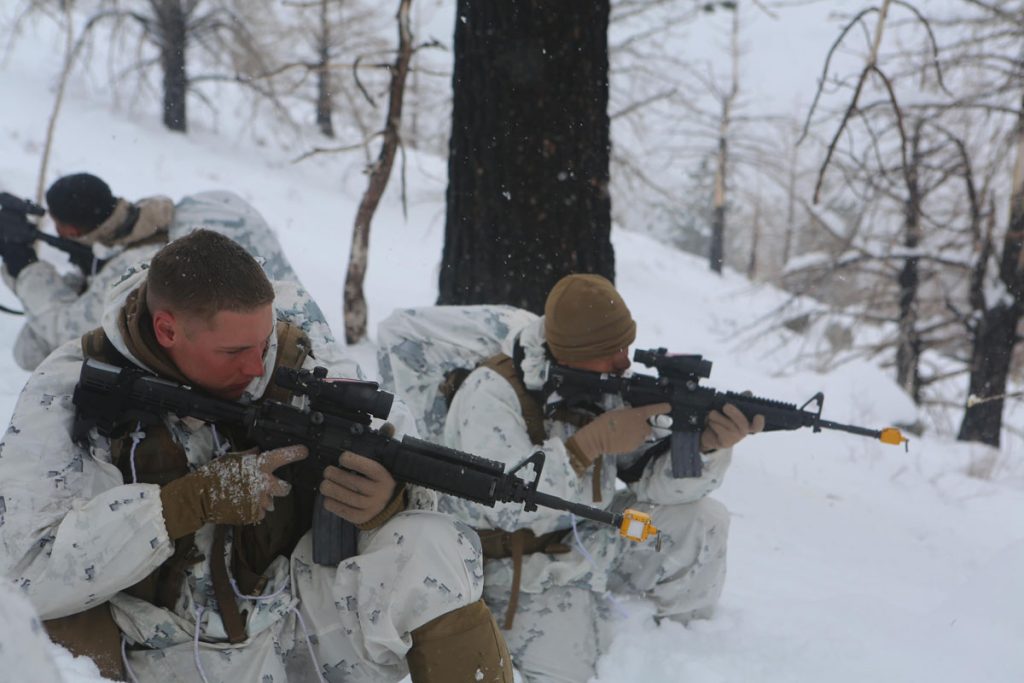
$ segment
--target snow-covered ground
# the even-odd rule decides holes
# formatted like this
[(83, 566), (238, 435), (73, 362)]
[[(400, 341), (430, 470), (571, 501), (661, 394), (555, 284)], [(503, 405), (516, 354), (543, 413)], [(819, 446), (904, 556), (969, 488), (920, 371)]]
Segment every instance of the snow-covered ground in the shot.
[[(598, 683), (647, 683), (651, 681), (842, 681), (1015, 682), (1024, 680), (1024, 457), (1011, 446), (997, 451), (929, 434), (911, 441), (909, 452), (856, 436), (805, 431), (760, 435), (741, 444), (719, 497), (732, 511), (729, 579), (716, 617), (686, 626), (653, 623), (644, 604), (628, 600), (614, 645), (599, 664)], [(187, 137), (164, 131), (151, 107), (118, 108), (95, 83), (72, 83), (57, 128), (48, 181), (68, 172), (89, 171), (107, 179), (116, 193), (131, 198), (160, 193), (176, 199), (200, 190), (229, 189), (252, 201), (275, 229), (290, 259), (340, 335), (342, 288), (354, 212), (364, 182), (349, 157), (316, 157), (297, 165), (288, 162), (306, 148), (256, 147), (228, 115), (217, 129), (197, 124)], [(915, 408), (881, 368), (860, 361), (823, 376), (794, 361), (800, 350), (818, 341), (750, 324), (786, 300), (784, 293), (752, 285), (734, 273), (713, 277), (703, 262), (635, 234), (615, 230), (617, 281), (639, 324), (638, 347), (668, 346), (671, 350), (702, 353), (716, 363), (709, 384), (797, 402), (824, 390), (826, 418), (874, 427), (917, 419)], [(394, 180), (374, 221), (367, 284), (371, 329), (394, 308), (432, 304), (443, 236), (445, 160), (412, 154), (409, 160), (409, 217), (404, 220)], [(51, 27), (38, 23), (0, 65), (0, 91), (7, 94), (0, 120), (0, 189), (23, 195), (32, 194), (60, 60), (59, 42)], [(6, 421), (26, 376), (6, 351), (0, 354), (0, 421)], [(55, 654), (71, 682), (95, 680), (88, 662), (70, 660), (66, 652)], [(376, 370), (373, 338), (349, 350), (371, 374)], [(10, 347), (22, 322), (0, 313), (0, 347)], [(994, 462), (991, 479), (968, 475)], [(17, 300), (3, 288), (0, 303), (17, 308)]]

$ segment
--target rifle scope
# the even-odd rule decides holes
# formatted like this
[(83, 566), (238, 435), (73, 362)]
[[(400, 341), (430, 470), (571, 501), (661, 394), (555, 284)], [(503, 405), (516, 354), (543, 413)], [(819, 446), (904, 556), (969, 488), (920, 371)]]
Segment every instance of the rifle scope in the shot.
[(41, 216), (45, 214), (45, 210), (36, 204), (28, 200), (22, 199), (5, 191), (0, 194), (0, 215), (9, 216), (15, 213), (17, 218), (24, 220), (28, 215)]
[(394, 398), (393, 394), (380, 390), (377, 382), (352, 380), (327, 380), (327, 368), (319, 366), (312, 371), (279, 367), (275, 373), (274, 379), (277, 384), (297, 394), (308, 396), (317, 409), (332, 412), (332, 407), (346, 411), (360, 413), (367, 413), (374, 417), (386, 419), (390, 412)]
[(646, 366), (656, 368), (660, 375), (671, 377), (676, 376), (684, 376), (698, 378), (709, 378), (713, 362), (705, 360), (701, 355), (668, 354), (666, 347), (656, 349), (636, 350), (634, 354), (634, 361)]

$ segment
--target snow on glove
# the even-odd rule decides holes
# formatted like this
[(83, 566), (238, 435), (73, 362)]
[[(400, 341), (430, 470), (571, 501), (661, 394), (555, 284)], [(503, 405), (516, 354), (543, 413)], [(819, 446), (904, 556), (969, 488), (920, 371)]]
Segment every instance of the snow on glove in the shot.
[(210, 462), (193, 472), (162, 487), (160, 494), (166, 526), (171, 539), (180, 538), (194, 532), (207, 523), (238, 525), (254, 524), (262, 520), (266, 512), (273, 509), (273, 498), (287, 495), (291, 488), (290, 484), (272, 475), (279, 467), (308, 457), (308, 448), (298, 445), (279, 448), (257, 454), (250, 452), (229, 454)]
[(748, 435), (762, 431), (765, 425), (765, 421), (763, 415), (756, 415), (750, 422), (743, 413), (731, 403), (726, 403), (721, 412), (713, 410), (708, 415), (704, 429), (700, 437), (700, 450), (704, 453), (719, 449), (730, 448)]
[(632, 408), (622, 408), (604, 413), (579, 430), (565, 442), (574, 469), (578, 472), (587, 469), (601, 454), (613, 454), (628, 453), (640, 447), (651, 433), (650, 419), (654, 416), (668, 413), (672, 407), (667, 402)]

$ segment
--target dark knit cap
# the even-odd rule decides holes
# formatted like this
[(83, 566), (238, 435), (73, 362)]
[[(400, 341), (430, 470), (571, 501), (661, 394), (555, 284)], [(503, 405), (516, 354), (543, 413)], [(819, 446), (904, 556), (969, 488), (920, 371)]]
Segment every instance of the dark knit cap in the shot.
[(117, 201), (109, 187), (102, 179), (87, 173), (80, 173), (62, 177), (55, 181), (46, 192), (47, 209), (54, 219), (80, 228), (87, 231), (95, 228), (104, 222), (114, 211)]
[(610, 281), (600, 275), (588, 274), (573, 274), (562, 278), (552, 289), (545, 304), (545, 338), (552, 353), (558, 361), (582, 361), (614, 354), (632, 344), (636, 335), (636, 325), (627, 306)]

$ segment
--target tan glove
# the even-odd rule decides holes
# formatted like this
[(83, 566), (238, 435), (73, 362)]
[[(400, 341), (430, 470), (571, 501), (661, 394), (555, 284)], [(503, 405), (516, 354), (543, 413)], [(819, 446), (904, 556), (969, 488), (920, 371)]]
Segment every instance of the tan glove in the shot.
[(196, 531), (205, 523), (237, 525), (255, 524), (263, 519), (267, 510), (273, 509), (273, 498), (288, 495), (292, 485), (271, 474), (280, 467), (308, 457), (308, 449), (302, 445), (278, 448), (258, 454), (250, 452), (229, 454), (210, 462), (193, 472), (162, 487), (160, 494), (165, 522), (171, 539), (178, 539)]
[(757, 415), (749, 422), (746, 417), (738, 408), (730, 403), (726, 403), (721, 411), (711, 411), (708, 415), (705, 427), (700, 437), (700, 450), (704, 453), (719, 449), (730, 448), (748, 435), (762, 431), (765, 425), (765, 421), (763, 415)]
[(573, 466), (578, 472), (587, 468), (602, 454), (628, 453), (640, 447), (651, 433), (650, 417), (670, 412), (671, 406), (667, 402), (632, 408), (622, 408), (604, 413), (579, 430), (565, 442)]
[[(324, 508), (364, 529), (376, 528), (405, 508), (405, 488), (398, 486), (388, 470), (376, 461), (350, 451), (344, 451), (339, 458), (339, 467), (330, 466), (325, 469), (319, 491), (324, 495)], [(386, 421), (379, 430), (384, 436), (393, 437), (396, 428)]]

